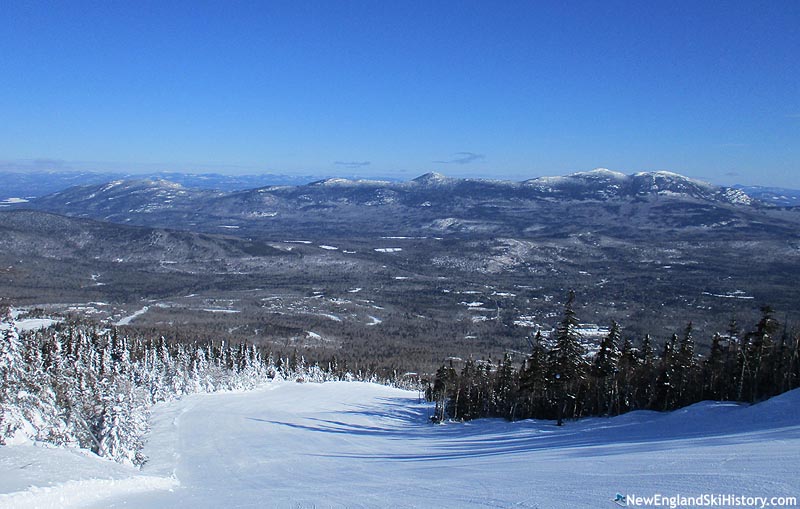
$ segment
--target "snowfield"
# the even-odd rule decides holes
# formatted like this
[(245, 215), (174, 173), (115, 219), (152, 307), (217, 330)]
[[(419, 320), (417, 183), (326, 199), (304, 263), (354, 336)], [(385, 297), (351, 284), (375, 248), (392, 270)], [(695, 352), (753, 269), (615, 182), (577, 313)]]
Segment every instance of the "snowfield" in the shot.
[(71, 450), (25, 445), (0, 447), (0, 493), (0, 507), (192, 508), (247, 507), (516, 507), (545, 508), (612, 507), (615, 494), (648, 496), (653, 494), (695, 496), (707, 493), (752, 496), (800, 496), (800, 389), (754, 406), (706, 402), (670, 413), (640, 411), (613, 418), (591, 418), (557, 427), (550, 421), (507, 422), (493, 419), (438, 425), (429, 424), (430, 406), (419, 402), (417, 393), (372, 384), (339, 382), (320, 384), (282, 382), (252, 392), (200, 394), (154, 407), (152, 429), (145, 451), (150, 461), (139, 471)]

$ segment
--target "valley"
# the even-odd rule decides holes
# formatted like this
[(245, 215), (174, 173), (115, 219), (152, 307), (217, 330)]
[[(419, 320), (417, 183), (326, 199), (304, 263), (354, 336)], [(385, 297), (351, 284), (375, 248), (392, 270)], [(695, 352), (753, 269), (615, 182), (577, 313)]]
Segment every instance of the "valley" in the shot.
[(447, 178), (434, 173), (403, 183), (333, 179), (300, 186), (276, 186), (243, 191), (220, 191), (187, 188), (164, 181), (121, 181), (73, 188), (0, 210), (0, 294), (35, 314), (82, 315), (107, 323), (188, 340), (248, 340), (277, 351), (303, 350), (310, 356), (336, 354), (358, 364), (379, 361), (389, 370), (430, 372), (446, 358), (526, 353), (531, 334), (552, 330), (568, 290), (576, 290), (579, 315), (592, 342), (615, 319), (635, 342), (648, 333), (661, 342), (692, 320), (701, 345), (707, 345), (714, 332), (725, 330), (731, 317), (746, 325), (757, 320), (759, 307), (768, 303), (793, 324), (800, 293), (800, 211), (760, 204), (743, 194), (667, 173), (624, 175), (602, 169), (559, 178), (544, 178), (520, 183)]

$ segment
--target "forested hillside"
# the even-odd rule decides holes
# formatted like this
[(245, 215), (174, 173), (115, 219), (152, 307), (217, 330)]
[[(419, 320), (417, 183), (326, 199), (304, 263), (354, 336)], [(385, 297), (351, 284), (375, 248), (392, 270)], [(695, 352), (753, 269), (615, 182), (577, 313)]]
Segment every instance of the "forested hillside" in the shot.
[(562, 319), (551, 337), (546, 340), (538, 332), (531, 342), (531, 348), (521, 367), (508, 354), (496, 365), (489, 361), (468, 359), (459, 372), (452, 362), (438, 369), (433, 385), (428, 390), (428, 398), (436, 403), (435, 420), (441, 421), (447, 418), (468, 420), (479, 417), (498, 416), (513, 420), (530, 418), (559, 419), (603, 415), (615, 415), (637, 409), (672, 410), (704, 400), (721, 400), (756, 402), (800, 386), (800, 333), (791, 334), (785, 324), (779, 323), (770, 307), (762, 307), (762, 317), (753, 328), (743, 331), (733, 319), (726, 334), (714, 334), (709, 353), (698, 355), (691, 321), (680, 335), (676, 333), (661, 345), (646, 335), (638, 346), (627, 337), (623, 338), (620, 325), (613, 321), (606, 336), (596, 345), (587, 345), (581, 338), (577, 314), (574, 308), (575, 295), (571, 292), (565, 306)]
[(79, 322), (60, 324), (45, 330), (19, 333), (10, 310), (6, 306), (0, 313), (0, 445), (28, 439), (88, 449), (101, 456), (140, 466), (146, 459), (141, 453), (150, 407), (157, 402), (170, 400), (191, 393), (251, 389), (276, 378), (305, 381), (376, 379), (367, 373), (350, 373), (334, 361), (323, 366), (308, 365), (302, 357), (275, 358), (253, 345), (216, 343), (192, 344), (168, 342), (163, 338), (127, 337), (116, 330)]

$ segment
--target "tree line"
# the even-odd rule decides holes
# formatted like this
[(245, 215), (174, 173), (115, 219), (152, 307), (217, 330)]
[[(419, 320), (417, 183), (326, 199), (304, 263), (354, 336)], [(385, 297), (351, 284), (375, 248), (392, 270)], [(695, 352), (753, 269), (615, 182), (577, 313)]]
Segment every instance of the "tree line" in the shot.
[(436, 403), (432, 419), (438, 422), (446, 419), (467, 420), (482, 417), (502, 417), (512, 420), (533, 418), (559, 420), (589, 416), (616, 415), (637, 409), (672, 410), (704, 400), (758, 401), (800, 386), (800, 334), (792, 334), (775, 318), (773, 310), (767, 306), (761, 308), (761, 318), (750, 331), (742, 331), (733, 318), (725, 334), (715, 333), (707, 356), (697, 355), (692, 322), (659, 346), (647, 334), (636, 348), (631, 339), (622, 337), (620, 324), (613, 322), (593, 354), (589, 355), (579, 333), (579, 323), (574, 307), (575, 293), (570, 292), (559, 324), (546, 341), (538, 331), (530, 342), (530, 349), (521, 365), (507, 353), (500, 362), (467, 360), (459, 371), (452, 363), (441, 365), (426, 392), (428, 400)]
[(58, 325), (39, 331), (19, 332), (8, 306), (0, 311), (0, 445), (26, 438), (55, 444), (80, 447), (120, 462), (141, 465), (146, 459), (142, 454), (143, 438), (147, 430), (149, 410), (153, 404), (193, 393), (251, 389), (271, 380), (281, 379), (297, 381), (361, 380), (379, 381), (373, 373), (349, 372), (346, 365), (334, 359), (324, 365), (310, 364), (296, 352), (286, 357), (275, 357), (253, 345), (217, 343), (170, 343), (163, 337), (127, 337), (114, 328), (100, 328), (94, 324), (78, 321)]

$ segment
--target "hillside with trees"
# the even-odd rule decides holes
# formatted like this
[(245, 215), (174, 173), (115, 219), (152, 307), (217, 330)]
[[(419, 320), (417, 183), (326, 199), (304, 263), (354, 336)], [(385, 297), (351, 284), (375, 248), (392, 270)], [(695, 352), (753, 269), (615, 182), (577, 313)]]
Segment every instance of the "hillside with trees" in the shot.
[(129, 337), (112, 328), (102, 328), (80, 321), (56, 325), (47, 329), (19, 333), (9, 308), (0, 309), (0, 445), (27, 439), (87, 449), (100, 456), (139, 466), (146, 460), (141, 454), (150, 409), (154, 404), (194, 393), (252, 389), (268, 381), (278, 379), (317, 382), (333, 380), (376, 380), (376, 376), (362, 372), (351, 373), (333, 360), (324, 366), (308, 364), (302, 356), (275, 357), (255, 346), (246, 344), (168, 342), (164, 337)]
[(742, 331), (734, 319), (725, 334), (714, 333), (708, 355), (697, 355), (692, 322), (688, 323), (680, 335), (676, 333), (659, 345), (647, 334), (636, 347), (628, 336), (623, 339), (620, 325), (614, 321), (592, 355), (588, 355), (580, 336), (577, 315), (573, 307), (575, 296), (571, 291), (553, 337), (545, 340), (539, 332), (531, 339), (529, 352), (520, 366), (508, 353), (498, 362), (468, 359), (459, 372), (452, 362), (441, 366), (427, 392), (428, 399), (436, 403), (434, 421), (447, 419), (466, 420), (482, 417), (503, 417), (510, 420), (527, 419), (572, 419), (588, 416), (616, 415), (639, 409), (663, 411), (672, 410), (705, 400), (757, 402), (800, 386), (800, 334), (791, 334), (786, 326), (778, 321), (772, 308), (765, 306), (761, 308), (761, 318), (750, 330)]

